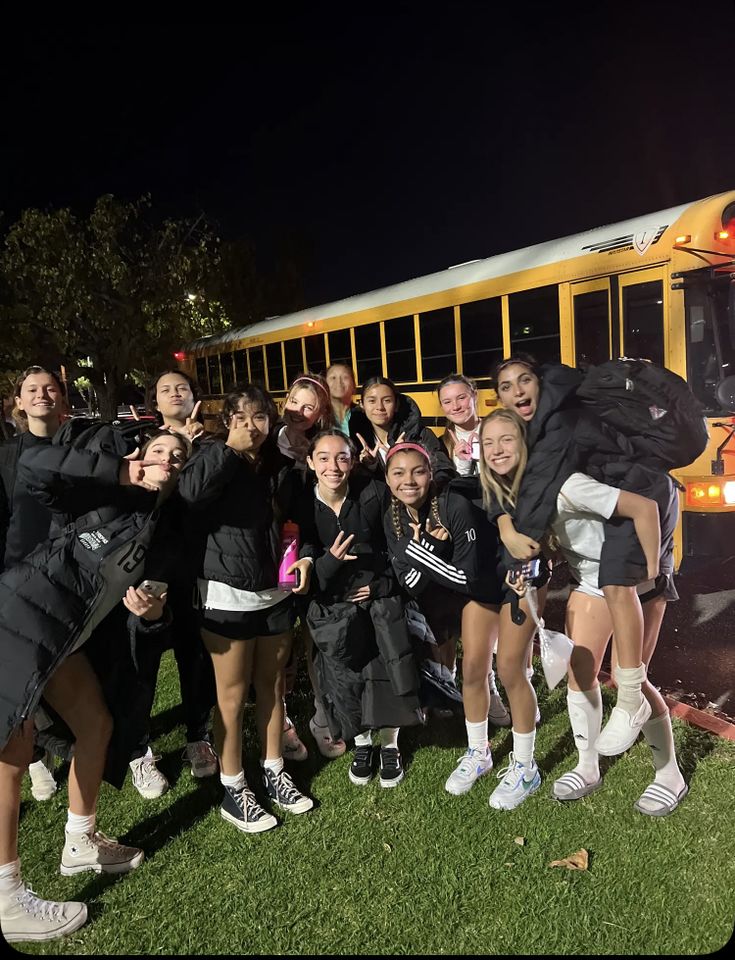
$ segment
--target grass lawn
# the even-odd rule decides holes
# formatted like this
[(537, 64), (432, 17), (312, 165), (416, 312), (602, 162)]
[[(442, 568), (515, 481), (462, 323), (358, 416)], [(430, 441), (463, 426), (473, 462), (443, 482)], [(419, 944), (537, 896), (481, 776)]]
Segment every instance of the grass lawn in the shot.
[[(573, 766), (573, 747), (565, 706), (565, 686), (549, 693), (538, 670), (536, 678), (542, 717), (537, 739), (537, 758), (545, 781), (539, 792), (514, 812), (491, 811), (486, 800), (497, 781), (493, 772), (464, 797), (450, 797), (442, 787), (465, 743), (463, 720), (436, 721), (400, 734), (408, 776), (396, 790), (381, 789), (377, 780), (362, 789), (348, 782), (349, 755), (327, 762), (317, 752), (307, 728), (311, 701), (304, 687), (290, 698), (290, 712), (310, 751), (309, 761), (291, 765), (296, 781), (317, 799), (317, 809), (306, 815), (279, 815), (280, 827), (262, 835), (242, 835), (219, 816), (219, 780), (194, 781), (180, 758), (184, 743), (174, 659), (166, 653), (160, 675), (153, 730), (172, 789), (159, 800), (144, 801), (128, 781), (121, 793), (105, 785), (99, 805), (99, 829), (146, 849), (146, 860), (136, 872), (118, 879), (88, 873), (65, 879), (58, 872), (66, 810), (65, 782), (52, 800), (36, 804), (24, 783), (20, 839), (24, 878), (42, 897), (86, 900), (90, 915), (87, 925), (72, 936), (45, 944), (15, 944), (19, 952), (44, 954), (131, 955), (296, 954), (694, 955), (716, 951), (732, 936), (735, 913), (735, 744), (675, 721), (676, 741), (691, 793), (673, 817), (657, 819), (635, 813), (632, 805), (652, 777), (648, 750), (643, 742), (606, 766), (605, 787), (585, 800), (563, 805), (550, 797), (551, 780)], [(548, 867), (550, 863), (583, 847), (590, 853), (587, 872)], [(246, 775), (256, 783), (252, 709), (247, 708)], [(512, 744), (509, 731), (498, 731), (492, 739), (496, 768), (502, 767)]]

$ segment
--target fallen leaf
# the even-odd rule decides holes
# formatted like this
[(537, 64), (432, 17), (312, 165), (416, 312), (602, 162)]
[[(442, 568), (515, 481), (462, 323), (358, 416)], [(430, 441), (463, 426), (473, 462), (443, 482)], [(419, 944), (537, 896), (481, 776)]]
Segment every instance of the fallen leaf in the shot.
[(573, 870), (587, 870), (589, 861), (587, 850), (583, 848), (560, 860), (554, 860), (548, 865), (551, 867), (564, 867)]
[(521, 836), (514, 838), (514, 842), (518, 845), (523, 846), (525, 845), (525, 838)]
[(388, 843), (384, 842), (383, 845), (384, 849), (388, 852), (391, 852), (392, 850), (391, 846)]
[(506, 862), (504, 865), (507, 867), (512, 867), (515, 865), (511, 862)]

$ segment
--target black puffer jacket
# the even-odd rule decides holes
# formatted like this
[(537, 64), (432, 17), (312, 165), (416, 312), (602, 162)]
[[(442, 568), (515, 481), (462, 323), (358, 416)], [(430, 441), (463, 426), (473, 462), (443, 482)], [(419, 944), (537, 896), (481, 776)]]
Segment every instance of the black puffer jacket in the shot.
[(47, 681), (60, 662), (78, 647), (122, 598), (127, 587), (139, 581), (158, 517), (157, 494), (135, 487), (119, 487), (120, 456), (99, 448), (116, 449), (115, 437), (100, 430), (99, 447), (94, 451), (52, 445), (31, 450), (18, 463), (18, 476), (51, 508), (74, 516), (78, 503), (95, 499), (96, 508), (76, 516), (56, 538), (40, 545), (27, 557), (0, 577), (0, 744), (5, 744), (12, 731), (35, 710)]
[[(388, 432), (389, 445), (395, 444), (403, 433), (403, 440), (422, 444), (426, 448), (430, 455), (434, 480), (439, 490), (456, 475), (456, 471), (442, 443), (429, 427), (422, 426), (420, 409), (413, 399), (404, 394), (399, 394), (396, 412), (393, 422)], [(362, 408), (356, 408), (351, 415), (349, 425), (350, 436), (356, 444), (358, 451), (362, 449), (358, 436), (359, 433), (370, 447), (374, 447), (376, 439), (372, 425)], [(383, 460), (379, 457), (375, 470), (375, 476), (379, 479), (383, 479), (385, 472)]]
[(280, 525), (290, 512), (289, 505), (281, 503), (281, 492), (289, 472), (297, 467), (276, 449), (274, 441), (270, 440), (257, 467), (218, 439), (201, 445), (180, 475), (178, 493), (190, 508), (189, 549), (195, 552), (198, 576), (250, 592), (274, 587), (277, 582), (280, 542)]

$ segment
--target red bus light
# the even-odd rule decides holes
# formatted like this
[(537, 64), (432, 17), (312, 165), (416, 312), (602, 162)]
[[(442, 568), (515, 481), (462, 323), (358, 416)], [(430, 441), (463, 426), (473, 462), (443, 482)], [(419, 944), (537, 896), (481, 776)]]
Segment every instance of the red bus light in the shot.
[(173, 353), (174, 359), (178, 362), (182, 362), (186, 359), (186, 355), (184, 351), (177, 351)]

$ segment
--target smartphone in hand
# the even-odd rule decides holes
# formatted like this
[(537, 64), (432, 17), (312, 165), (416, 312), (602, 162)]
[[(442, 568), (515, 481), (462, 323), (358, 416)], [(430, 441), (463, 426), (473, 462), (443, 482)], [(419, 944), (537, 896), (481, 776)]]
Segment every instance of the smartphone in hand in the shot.
[(158, 599), (167, 591), (168, 587), (167, 583), (159, 581), (145, 579), (140, 585), (140, 589)]

